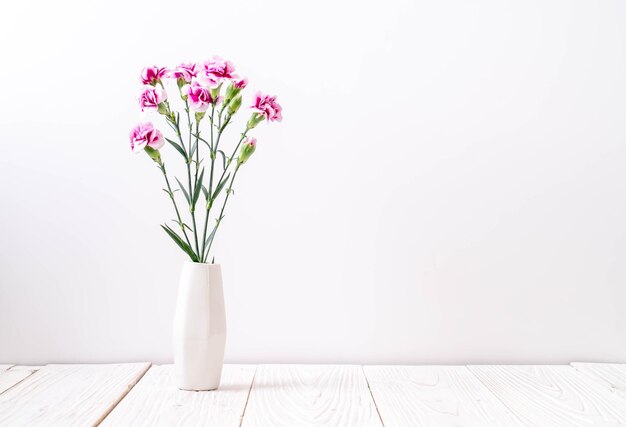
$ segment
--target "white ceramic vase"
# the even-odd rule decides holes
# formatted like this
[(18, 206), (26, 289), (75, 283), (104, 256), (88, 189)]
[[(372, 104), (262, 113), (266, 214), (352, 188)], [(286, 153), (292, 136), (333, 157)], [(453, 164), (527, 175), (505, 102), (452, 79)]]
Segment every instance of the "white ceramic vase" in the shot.
[(219, 387), (222, 369), (226, 338), (226, 324), (221, 269), (221, 265), (185, 262), (181, 275), (174, 321), (174, 362), (178, 388), (184, 390), (214, 390)]

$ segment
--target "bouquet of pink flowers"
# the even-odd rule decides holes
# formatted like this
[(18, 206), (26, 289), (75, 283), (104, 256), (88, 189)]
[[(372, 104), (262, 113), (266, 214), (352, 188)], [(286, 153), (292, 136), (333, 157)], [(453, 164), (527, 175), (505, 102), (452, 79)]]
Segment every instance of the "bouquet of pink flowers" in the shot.
[[(166, 224), (160, 226), (189, 257), (193, 262), (206, 263), (217, 231), (224, 217), (224, 210), (231, 194), (234, 181), (240, 168), (249, 159), (256, 149), (257, 140), (247, 134), (262, 121), (282, 121), (281, 107), (276, 101), (276, 97), (257, 92), (250, 107), (252, 112), (230, 156), (223, 150), (222, 136), (243, 104), (242, 92), (247, 85), (247, 79), (238, 76), (232, 63), (217, 57), (200, 64), (182, 64), (172, 70), (155, 66), (144, 68), (141, 74), (141, 80), (144, 85), (139, 100), (141, 111), (159, 113), (176, 135), (172, 140), (168, 138), (150, 122), (140, 123), (130, 133), (131, 150), (136, 153), (143, 151), (155, 162), (163, 174), (166, 185), (165, 191), (171, 200), (176, 216), (174, 222), (178, 231)], [(160, 151), (167, 141), (186, 163), (187, 177), (182, 181), (175, 177), (178, 189), (173, 190)], [(184, 137), (181, 131), (181, 114), (170, 105), (164, 82), (176, 83), (179, 96), (184, 104), (187, 128)], [(188, 206), (190, 221), (185, 222), (175, 194), (179, 189), (182, 193)], [(216, 211), (215, 221), (209, 228), (209, 221)], [(209, 158), (206, 164), (204, 157), (207, 153)], [(204, 200), (199, 204), (201, 193)]]

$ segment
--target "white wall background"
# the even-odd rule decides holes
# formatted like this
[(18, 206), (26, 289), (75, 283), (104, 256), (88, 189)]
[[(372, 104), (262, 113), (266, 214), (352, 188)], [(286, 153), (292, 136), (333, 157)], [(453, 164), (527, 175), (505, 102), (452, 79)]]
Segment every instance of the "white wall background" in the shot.
[[(174, 65), (182, 60), (202, 60), (216, 53), (232, 59), (251, 82), (249, 92), (259, 89), (278, 94), (285, 111), (283, 124), (258, 127), (259, 149), (243, 171), (216, 245), (224, 271), (229, 327), (227, 362), (345, 362), (386, 363), (566, 362), (571, 360), (626, 361), (626, 5), (621, 1), (384, 1), (143, 2), (117, 1), (80, 2), (42, 1), (5, 4), (0, 19), (0, 361), (21, 363), (171, 360), (171, 327), (178, 277), (184, 258), (157, 226), (171, 216), (158, 171), (146, 157), (130, 155), (127, 132), (141, 118), (136, 103), (139, 70), (146, 64)], [(173, 162), (177, 155), (168, 148), (163, 154)]]

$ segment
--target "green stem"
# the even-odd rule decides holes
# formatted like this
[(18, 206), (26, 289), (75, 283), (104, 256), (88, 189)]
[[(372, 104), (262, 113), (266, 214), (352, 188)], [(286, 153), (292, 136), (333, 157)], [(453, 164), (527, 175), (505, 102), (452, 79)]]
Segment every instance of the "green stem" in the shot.
[(210, 155), (211, 159), (211, 165), (209, 185), (209, 194), (212, 194), (213, 184), (214, 162), (217, 150), (217, 148), (214, 144), (214, 118), (215, 104), (212, 104), (212, 107), (210, 119), (211, 131), (210, 135), (211, 143), (211, 151)]
[(223, 214), (230, 195), (232, 191), (232, 186), (236, 177), (238, 171), (241, 165), (238, 163), (233, 174), (233, 176), (230, 181), (226, 196), (223, 203), (217, 222), (215, 226), (215, 231), (207, 249), (206, 258), (208, 258), (213, 241), (214, 243), (216, 233), (223, 218), (224, 218)]
[[(202, 239), (202, 258), (204, 263), (209, 256), (209, 252), (207, 249), (205, 253), (206, 239), (206, 234), (208, 229), (209, 219), (209, 214), (213, 205), (213, 194), (209, 192), (209, 202), (207, 203), (207, 207), (206, 216), (204, 222), (204, 231)], [(229, 169), (234, 157), (246, 136), (249, 129), (246, 129), (242, 135), (241, 133), (241, 138), (237, 144), (233, 153), (228, 159), (228, 162), (223, 170), (217, 185), (223, 180), (227, 170)], [(219, 131), (217, 135), (217, 144), (219, 144), (223, 132), (226, 127), (230, 121), (230, 117), (228, 117), (224, 124), (220, 126)], [(211, 172), (213, 172), (213, 166), (211, 166)], [(209, 250), (211, 246), (209, 243)], [(213, 243), (213, 240), (210, 241)], [(221, 116), (220, 121), (221, 123)]]
[[(196, 120), (196, 137), (194, 145), (196, 146), (195, 154), (196, 156), (195, 168), (194, 181), (194, 188), (189, 190), (195, 191), (195, 188), (198, 184), (197, 180), (198, 176), (199, 164), (199, 148), (198, 144), (199, 136), (199, 122), (200, 121)], [(192, 139), (193, 131), (192, 133), (193, 125), (190, 116), (190, 111), (188, 105), (188, 101), (184, 101), (186, 102), (186, 113), (188, 122), (189, 134), (189, 152), (191, 155), (192, 146), (192, 142), (191, 144)], [(193, 160), (190, 157), (189, 161)]]
[[(206, 235), (208, 224), (208, 219), (211, 207), (214, 201), (212, 198), (212, 193), (209, 194), (210, 200), (207, 206), (207, 211), (205, 221), (203, 237), (203, 258), (207, 260), (211, 244), (206, 252), (204, 247), (206, 244)], [(218, 186), (220, 182), (221, 183), (233, 160), (241, 144), (245, 138), (247, 133), (249, 129), (247, 129), (244, 132), (227, 163), (218, 181)], [(220, 128), (220, 132), (218, 134), (218, 144), (222, 133), (228, 123), (228, 119), (224, 125), (224, 126)]]
[(207, 232), (208, 224), (212, 202), (212, 200), (210, 200), (207, 204), (207, 208), (205, 214), (205, 221), (203, 230), (202, 249), (202, 262), (206, 262), (205, 258), (206, 240), (206, 236)]
[(189, 132), (188, 144), (189, 146), (189, 152), (191, 152), (192, 147), (191, 143), (192, 135), (192, 123), (190, 117), (190, 110), (188, 105), (188, 101), (185, 101), (185, 111), (187, 116)]
[[(197, 176), (198, 170), (200, 166), (199, 154), (200, 148), (199, 141), (198, 141), (200, 136), (199, 131), (199, 122), (200, 121), (196, 120), (196, 139), (194, 145), (196, 145), (196, 178), (197, 180)], [(200, 185), (202, 184), (201, 182)]]
[(221, 182), (226, 172), (229, 168), (241, 144), (246, 137), (247, 133), (249, 129), (246, 129), (242, 135), (239, 141), (232, 154), (229, 158), (225, 168), (218, 182)]
[(182, 221), (180, 213), (175, 200), (174, 194), (171, 188), (168, 177), (166, 171), (164, 163), (159, 162), (159, 167), (163, 174), (165, 179), (169, 195), (174, 207), (179, 225), (184, 235), (187, 244), (191, 247), (191, 245), (185, 229), (184, 223)]
[[(200, 252), (199, 248), (198, 241), (197, 225), (195, 215), (195, 210), (191, 203), (190, 203), (189, 207), (191, 212), (193, 228), (194, 238), (195, 245), (197, 258), (200, 259)], [(192, 198), (194, 193), (194, 188), (191, 181), (191, 174), (190, 159), (187, 159), (186, 165), (187, 167), (189, 194)], [(181, 144), (184, 148), (184, 143), (182, 137), (178, 120), (175, 123), (175, 127), (176, 133)], [(191, 150), (191, 147), (188, 148)]]
[(208, 198), (205, 215), (205, 220), (203, 229), (202, 248), (202, 254), (201, 259), (205, 262), (206, 237), (208, 226), (208, 222), (213, 202), (212, 194), (213, 190), (214, 162), (216, 155), (217, 150), (217, 146), (221, 137), (222, 129), (220, 128), (218, 133), (216, 145), (214, 145), (213, 137), (214, 133), (213, 129), (214, 125), (214, 118), (215, 104), (213, 104), (210, 118), (211, 126), (211, 162), (209, 186), (208, 194)]

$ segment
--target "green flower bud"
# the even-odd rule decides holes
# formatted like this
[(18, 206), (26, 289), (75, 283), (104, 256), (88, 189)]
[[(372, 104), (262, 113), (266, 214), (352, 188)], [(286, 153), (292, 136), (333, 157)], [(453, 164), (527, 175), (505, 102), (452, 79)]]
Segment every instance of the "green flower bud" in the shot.
[(253, 113), (247, 123), (247, 128), (248, 130), (252, 129), (265, 119), (265, 115), (258, 113)]
[(257, 139), (252, 137), (253, 138), (248, 138), (243, 142), (238, 159), (238, 164), (241, 165), (247, 161), (251, 156), (255, 152)]
[(224, 104), (226, 106), (240, 93), (247, 83), (247, 79), (240, 79), (230, 83), (226, 90)]
[(160, 153), (159, 151), (148, 146), (144, 146), (144, 151), (148, 154), (150, 158), (159, 164), (161, 164), (161, 158)]
[(236, 95), (237, 95), (238, 91), (231, 82), (226, 90), (225, 96), (224, 99), (224, 106), (227, 106), (233, 99)]
[(195, 118), (196, 122), (200, 122), (205, 115), (205, 112), (196, 112), (195, 114)]
[(214, 88), (210, 89), (210, 94), (212, 99), (217, 100), (219, 97), (222, 84), (221, 84)]
[(165, 115), (167, 115), (169, 111), (169, 106), (165, 103), (167, 102), (163, 102), (158, 104), (158, 108), (157, 109), (158, 113)]
[(237, 112), (242, 104), (242, 99), (241, 95), (237, 95), (230, 103), (228, 106), (228, 114), (232, 116), (233, 115)]

